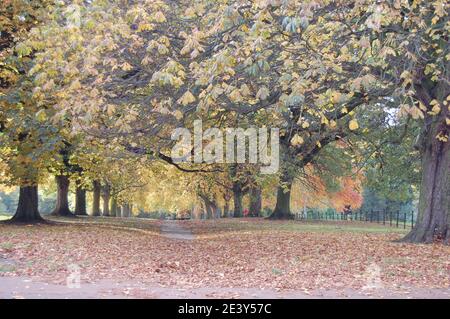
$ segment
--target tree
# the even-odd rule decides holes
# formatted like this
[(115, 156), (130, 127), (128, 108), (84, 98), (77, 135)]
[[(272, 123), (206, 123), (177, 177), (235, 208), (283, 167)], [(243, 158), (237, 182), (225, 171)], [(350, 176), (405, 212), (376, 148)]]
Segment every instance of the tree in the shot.
[(46, 160), (47, 151), (52, 151), (48, 143), (44, 143), (50, 134), (48, 126), (44, 125), (42, 117), (35, 118), (36, 109), (29, 93), (29, 83), (26, 74), (30, 60), (27, 56), (28, 50), (24, 51), (19, 42), (25, 38), (31, 28), (44, 20), (45, 12), (52, 2), (48, 1), (31, 2), (18, 0), (7, 0), (2, 5), (0, 12), (1, 19), (0, 24), (0, 82), (0, 135), (2, 158), (7, 163), (9, 176), (7, 183), (20, 185), (19, 202), (16, 213), (13, 218), (12, 222), (42, 222), (38, 209), (38, 185), (42, 163), (37, 163), (31, 159), (37, 156), (41, 160)]

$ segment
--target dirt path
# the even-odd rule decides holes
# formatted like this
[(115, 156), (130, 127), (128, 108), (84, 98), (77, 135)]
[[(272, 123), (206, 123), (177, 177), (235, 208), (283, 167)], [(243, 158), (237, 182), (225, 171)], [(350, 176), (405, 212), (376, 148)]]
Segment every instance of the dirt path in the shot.
[(186, 240), (191, 240), (195, 239), (195, 237), (190, 230), (183, 227), (180, 223), (176, 221), (168, 220), (169, 221), (164, 221), (162, 225), (161, 226), (161, 235), (165, 237), (173, 239)]

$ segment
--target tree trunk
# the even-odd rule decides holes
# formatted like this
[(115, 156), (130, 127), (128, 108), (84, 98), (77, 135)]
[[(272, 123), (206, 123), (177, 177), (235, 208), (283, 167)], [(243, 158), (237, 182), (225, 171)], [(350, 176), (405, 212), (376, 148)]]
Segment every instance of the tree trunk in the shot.
[(440, 132), (446, 132), (448, 137), (449, 131), (445, 124), (445, 118), (450, 113), (446, 105), (438, 119), (434, 119), (427, 132), (423, 134), (423, 138), (420, 142), (422, 159), (422, 177), (420, 189), (419, 206), (419, 212), (417, 222), (415, 226), (402, 241), (417, 243), (430, 243), (436, 240), (444, 240), (448, 245), (450, 242), (450, 141), (446, 142), (439, 141), (436, 137)]
[(213, 208), (209, 203), (205, 201), (206, 213), (206, 219), (212, 219), (213, 215)]
[[(111, 210), (110, 215), (113, 217), (117, 217), (118, 209), (117, 200), (114, 196), (111, 201)], [(119, 215), (120, 217), (120, 212)]]
[(101, 215), (100, 208), (100, 202), (101, 186), (99, 181), (94, 181), (93, 184), (93, 201), (92, 212), (92, 216), (99, 216)]
[(291, 189), (293, 180), (289, 177), (282, 177), (281, 181), (285, 187), (281, 186), (283, 185), (278, 186), (277, 195), (276, 207), (272, 214), (267, 218), (271, 219), (293, 219), (293, 215), (291, 214), (290, 207), (290, 203)]
[(43, 222), (44, 220), (40, 215), (38, 209), (38, 186), (36, 185), (34, 186), (21, 186), (20, 188), (18, 206), (15, 214), (9, 222), (16, 223), (32, 223)]
[(57, 187), (57, 196), (56, 207), (52, 213), (51, 214), (51, 215), (56, 216), (74, 216), (72, 212), (71, 212), (69, 208), (68, 195), (70, 182), (68, 177), (64, 175), (58, 175), (54, 178), (56, 179)]
[(250, 203), (249, 212), (250, 216), (257, 217), (259, 217), (261, 213), (262, 204), (261, 187), (259, 186), (255, 186), (251, 188), (250, 193)]
[(126, 203), (122, 206), (122, 217), (130, 217), (130, 204)]
[(221, 215), (225, 218), (229, 217), (230, 203), (230, 199), (232, 198), (232, 194), (230, 192), (226, 191), (223, 195), (224, 205), (223, 211), (223, 215)]
[(75, 215), (81, 215), (85, 216), (87, 215), (86, 204), (86, 190), (81, 187), (82, 186), (77, 186), (76, 191), (76, 196), (75, 211)]
[(106, 184), (103, 188), (102, 196), (103, 202), (103, 216), (110, 216), (110, 207), (109, 209), (110, 201), (110, 189), (109, 185)]
[(233, 185), (233, 192), (234, 210), (233, 217), (243, 217), (243, 209), (242, 205), (243, 193), (241, 184), (238, 182), (234, 182)]
[(224, 205), (223, 212), (223, 217), (225, 218), (229, 217), (229, 202), (227, 201), (226, 200)]

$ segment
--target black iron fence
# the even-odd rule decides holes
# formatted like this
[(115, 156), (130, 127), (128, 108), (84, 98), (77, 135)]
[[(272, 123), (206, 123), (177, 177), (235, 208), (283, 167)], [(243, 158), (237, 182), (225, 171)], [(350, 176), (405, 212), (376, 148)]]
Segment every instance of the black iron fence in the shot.
[(297, 220), (319, 220), (342, 221), (355, 221), (376, 223), (393, 227), (401, 227), (405, 229), (408, 227), (413, 228), (416, 221), (415, 211), (407, 212), (402, 212), (398, 211), (394, 212), (376, 211), (371, 211), (367, 212), (361, 211), (356, 211), (351, 213), (331, 212), (308, 211), (306, 212), (301, 212), (294, 215)]

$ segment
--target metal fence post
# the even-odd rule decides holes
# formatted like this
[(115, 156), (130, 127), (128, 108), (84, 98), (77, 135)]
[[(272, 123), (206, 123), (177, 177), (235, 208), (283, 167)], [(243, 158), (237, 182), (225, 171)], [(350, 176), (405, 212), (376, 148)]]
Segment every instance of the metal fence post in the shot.
[(396, 216), (396, 226), (398, 229), (399, 225), (399, 211), (397, 211)]
[(404, 227), (402, 228), (406, 229), (406, 212), (404, 212), (404, 226), (403, 224)]
[(411, 228), (415, 227), (414, 226), (414, 211), (411, 211)]

